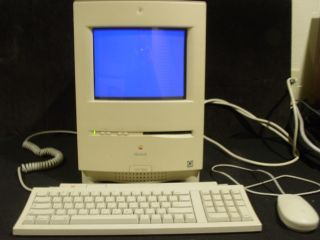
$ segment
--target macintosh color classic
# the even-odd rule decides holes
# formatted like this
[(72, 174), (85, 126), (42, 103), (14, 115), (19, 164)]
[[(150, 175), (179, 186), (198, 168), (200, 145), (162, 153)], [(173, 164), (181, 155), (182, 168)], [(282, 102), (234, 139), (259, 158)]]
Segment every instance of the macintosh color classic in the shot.
[(205, 2), (181, 1), (74, 1), (74, 12), (75, 66), (76, 88), (78, 157), (79, 169), (82, 173), (83, 182), (111, 181), (120, 182), (194, 181), (198, 179), (203, 162), (204, 96), (206, 8)]

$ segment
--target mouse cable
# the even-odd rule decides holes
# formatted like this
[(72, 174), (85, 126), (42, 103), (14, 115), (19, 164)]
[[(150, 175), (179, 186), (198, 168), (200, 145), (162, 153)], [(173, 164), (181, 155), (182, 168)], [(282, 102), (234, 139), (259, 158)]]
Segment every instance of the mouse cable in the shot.
[(63, 153), (57, 149), (51, 147), (41, 148), (37, 145), (30, 141), (30, 139), (36, 136), (47, 134), (65, 133), (66, 134), (78, 134), (74, 131), (64, 130), (50, 130), (46, 131), (38, 132), (28, 136), (23, 142), (22, 145), (23, 148), (27, 149), (36, 155), (41, 157), (44, 156), (51, 156), (51, 158), (47, 160), (43, 161), (32, 162), (26, 163), (21, 164), (17, 169), (18, 178), (22, 187), (28, 191), (32, 191), (32, 188), (29, 188), (24, 182), (22, 176), (22, 172), (25, 173), (44, 170), (56, 167), (63, 162)]
[(309, 104), (305, 101), (304, 100), (300, 100), (299, 103), (305, 106), (307, 109), (318, 117), (320, 117), (320, 110), (314, 108)]
[[(260, 172), (266, 174), (270, 179), (260, 182), (245, 186), (244, 187), (247, 192), (258, 195), (269, 196), (278, 196), (282, 194), (286, 194), (286, 193), (283, 189), (278, 181), (279, 179), (284, 178), (289, 178), (311, 183), (319, 187), (319, 189), (311, 191), (298, 193), (294, 193), (292, 194), (302, 196), (306, 195), (310, 195), (313, 194), (320, 193), (320, 183), (317, 182), (312, 180), (292, 175), (280, 175), (275, 177), (270, 173), (264, 170), (258, 169), (252, 169), (238, 166), (231, 164), (217, 164), (212, 167), (211, 170), (214, 173), (218, 173), (224, 176), (234, 183), (238, 185), (243, 185), (240, 183), (233, 177), (229, 174), (223, 171), (216, 169), (221, 167), (228, 168), (234, 168), (238, 170), (242, 170), (252, 172)], [(274, 182), (280, 193), (273, 193), (257, 191), (250, 189), (254, 187), (256, 187), (270, 182)]]
[(204, 136), (204, 139), (218, 147), (221, 150), (232, 157), (240, 161), (259, 166), (272, 167), (277, 167), (286, 166), (296, 162), (299, 158), (299, 152), (297, 148), (297, 143), (299, 127), (299, 110), (295, 102), (294, 96), (292, 90), (291, 85), (295, 83), (295, 79), (289, 78), (287, 81), (287, 86), (291, 102), (293, 112), (294, 120), (294, 127), (293, 140), (287, 131), (277, 124), (271, 121), (265, 119), (259, 118), (250, 112), (236, 105), (226, 101), (222, 99), (209, 99), (205, 101), (205, 104), (210, 104), (226, 106), (231, 108), (240, 114), (247, 118), (257, 122), (264, 127), (276, 134), (286, 142), (292, 146), (293, 159), (284, 162), (276, 163), (271, 163), (261, 162), (246, 158), (236, 154), (231, 151), (221, 144), (215, 140), (207, 136)]
[(313, 151), (319, 155), (320, 153), (320, 148), (313, 143), (308, 137), (305, 131), (304, 122), (302, 115), (299, 109), (298, 110), (299, 126), (299, 130), (300, 136), (304, 143)]

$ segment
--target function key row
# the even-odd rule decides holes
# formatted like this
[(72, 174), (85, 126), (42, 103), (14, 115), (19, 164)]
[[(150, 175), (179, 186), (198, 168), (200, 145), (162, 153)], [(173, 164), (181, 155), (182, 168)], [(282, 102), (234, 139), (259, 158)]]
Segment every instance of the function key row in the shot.
[(162, 196), (181, 195), (189, 195), (189, 191), (176, 191), (178, 190), (173, 191), (167, 190), (169, 191), (122, 191), (124, 192), (116, 191), (57, 191), (51, 190), (50, 192), (46, 191), (41, 191), (37, 192), (37, 196), (45, 197), (52, 196), (104, 196), (115, 196), (113, 197), (120, 196)]

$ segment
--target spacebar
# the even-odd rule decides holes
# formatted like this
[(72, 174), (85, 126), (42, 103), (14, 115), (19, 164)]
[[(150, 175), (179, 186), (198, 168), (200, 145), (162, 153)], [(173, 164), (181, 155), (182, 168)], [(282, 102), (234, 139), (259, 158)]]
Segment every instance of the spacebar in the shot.
[(108, 215), (104, 216), (100, 215), (75, 215), (71, 217), (70, 224), (138, 224), (138, 216), (136, 215)]

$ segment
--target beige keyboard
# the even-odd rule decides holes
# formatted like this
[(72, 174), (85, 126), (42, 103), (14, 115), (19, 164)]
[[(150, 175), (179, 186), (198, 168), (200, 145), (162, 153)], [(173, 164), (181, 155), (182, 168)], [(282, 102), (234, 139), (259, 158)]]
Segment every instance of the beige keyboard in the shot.
[(244, 189), (242, 185), (218, 185), (214, 182), (202, 182), (198, 183), (170, 183), (130, 184), (63, 184), (59, 187), (35, 188), (32, 191), (23, 211), (13, 229), (13, 235), (131, 235), (154, 234), (175, 234), (233, 232), (242, 232), (261, 231), (262, 226), (252, 207)]

